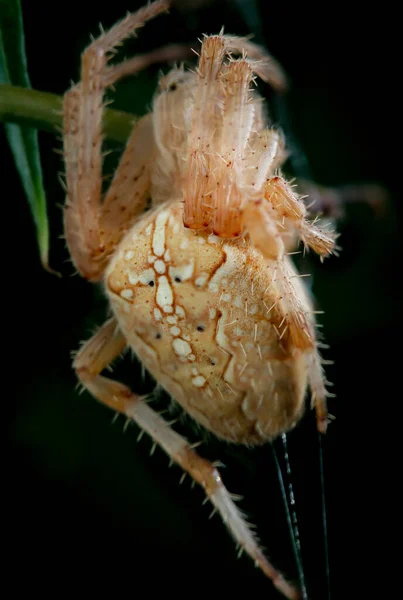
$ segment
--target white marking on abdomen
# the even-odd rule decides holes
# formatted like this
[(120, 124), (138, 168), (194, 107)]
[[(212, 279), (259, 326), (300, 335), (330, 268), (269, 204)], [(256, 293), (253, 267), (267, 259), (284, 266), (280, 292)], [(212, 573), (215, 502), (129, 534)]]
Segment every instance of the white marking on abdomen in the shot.
[(142, 271), (142, 272), (138, 274), (134, 272), (128, 272), (128, 278), (131, 285), (136, 285), (137, 283), (141, 283), (145, 285), (147, 285), (150, 281), (154, 281), (155, 277), (155, 273), (153, 269), (149, 268)]
[(156, 260), (154, 264), (154, 268), (158, 274), (162, 274), (165, 273), (166, 269), (166, 266), (163, 260), (159, 259), (157, 260)]
[(128, 300), (133, 298), (133, 291), (130, 289), (125, 289), (120, 292), (120, 296), (125, 299), (129, 299)]
[(156, 301), (159, 306), (166, 312), (172, 312), (173, 296), (172, 290), (170, 285), (166, 276), (162, 276), (158, 278), (158, 285), (156, 297)]
[(193, 276), (194, 268), (194, 259), (189, 263), (181, 266), (175, 267), (169, 267), (169, 274), (172, 279), (179, 278), (182, 282), (189, 280)]
[(191, 347), (188, 342), (179, 338), (178, 338), (173, 341), (173, 348), (176, 354), (180, 356), (188, 356), (192, 351)]
[(165, 228), (169, 213), (168, 211), (164, 211), (157, 215), (155, 222), (155, 227), (152, 242), (153, 251), (156, 256), (163, 256), (165, 249)]

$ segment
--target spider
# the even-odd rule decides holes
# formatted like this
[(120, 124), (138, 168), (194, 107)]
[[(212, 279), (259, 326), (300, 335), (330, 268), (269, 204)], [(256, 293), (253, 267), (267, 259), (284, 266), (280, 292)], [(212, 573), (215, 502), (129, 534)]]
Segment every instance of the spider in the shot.
[(123, 76), (138, 71), (142, 61), (134, 59), (112, 67), (108, 62), (116, 47), (150, 19), (170, 8), (168, 0), (158, 0), (123, 19), (89, 45), (82, 55), (80, 82), (65, 93), (63, 115), (67, 197), (64, 213), (65, 233), (71, 257), (79, 273), (90, 282), (102, 282), (113, 316), (78, 350), (73, 366), (81, 383), (96, 399), (132, 420), (203, 488), (237, 542), (284, 596), (291, 599), (299, 598), (299, 591), (272, 566), (222, 481), (216, 465), (205, 460), (141, 397), (123, 384), (101, 375), (103, 370), (129, 346), (152, 376), (199, 425), (227, 442), (252, 446), (267, 443), (296, 426), (304, 411), (306, 391), (309, 387), (320, 433), (327, 428), (326, 384), (315, 332), (315, 319), (311, 300), (289, 256), (298, 239), (322, 258), (334, 252), (336, 235), (308, 220), (308, 208), (279, 170), (287, 157), (283, 135), (268, 124), (261, 99), (253, 85), (257, 76), (280, 90), (285, 84), (284, 74), (276, 61), (248, 40), (222, 34), (203, 37), (196, 72), (177, 67), (161, 78), (152, 108), (134, 127), (108, 191), (102, 194), (102, 123), (104, 90)]

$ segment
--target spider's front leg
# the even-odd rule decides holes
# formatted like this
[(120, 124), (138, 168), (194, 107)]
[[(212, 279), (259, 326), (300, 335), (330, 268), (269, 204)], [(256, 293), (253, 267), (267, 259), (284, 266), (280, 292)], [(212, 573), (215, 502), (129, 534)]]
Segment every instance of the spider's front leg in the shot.
[[(258, 47), (244, 39), (220, 34), (206, 37), (202, 44), (196, 74), (188, 121), (187, 157), (184, 157), (183, 179), (184, 225), (195, 230), (211, 229), (218, 237), (231, 239), (240, 235), (240, 211), (243, 195), (238, 185), (252, 166), (248, 164), (247, 156), (249, 152), (260, 152), (261, 172), (269, 159), (274, 140), (267, 140), (270, 150), (264, 144), (263, 138), (265, 133), (271, 138), (271, 132), (261, 132), (264, 120), (258, 97), (251, 88), (256, 74), (279, 91), (286, 89), (286, 79), (281, 68), (275, 60)], [(233, 60), (231, 52), (244, 55), (240, 60)], [(252, 59), (246, 58), (247, 53)]]
[(166, 0), (159, 0), (128, 16), (94, 41), (83, 53), (81, 67), (81, 82), (66, 93), (64, 100), (64, 150), (66, 171), (67, 199), (65, 210), (65, 235), (74, 262), (79, 272), (89, 280), (98, 281), (102, 276), (105, 265), (112, 251), (134, 219), (144, 208), (150, 188), (149, 166), (153, 149), (152, 120), (148, 115), (137, 124), (128, 142), (120, 164), (105, 199), (102, 204), (102, 133), (103, 99), (105, 88), (118, 79), (143, 67), (144, 60), (126, 67), (108, 67), (108, 60), (115, 48), (148, 20), (167, 10), (170, 3)]
[(298, 590), (288, 583), (266, 558), (249, 526), (225, 487), (215, 466), (198, 455), (187, 441), (173, 430), (165, 420), (148, 406), (144, 399), (134, 393), (126, 386), (99, 374), (123, 351), (126, 344), (125, 338), (118, 328), (116, 320), (112, 317), (81, 349), (74, 360), (74, 367), (81, 382), (88, 391), (97, 399), (113, 409), (125, 415), (137, 423), (141, 429), (148, 433), (155, 443), (161, 446), (172, 460), (181, 466), (196, 482), (202, 486), (211, 502), (219, 513), (238, 545), (248, 554), (283, 595), (292, 600), (300, 598)]

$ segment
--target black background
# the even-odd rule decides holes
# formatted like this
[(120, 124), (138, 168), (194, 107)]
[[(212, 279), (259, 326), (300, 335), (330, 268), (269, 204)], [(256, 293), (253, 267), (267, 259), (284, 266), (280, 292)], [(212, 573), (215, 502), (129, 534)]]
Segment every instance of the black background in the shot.
[[(145, 436), (137, 443), (138, 429), (133, 425), (122, 435), (123, 417), (111, 425), (112, 414), (86, 394), (78, 396), (68, 354), (104, 320), (106, 307), (101, 292), (73, 274), (63, 242), (60, 208), (65, 199), (56, 173), (62, 170), (61, 157), (52, 150), (61, 145), (52, 134), (39, 134), (51, 227), (51, 266), (64, 274), (60, 280), (41, 269), (30, 214), (7, 146), (2, 138), (3, 226), (8, 243), (4, 258), (16, 280), (6, 291), (5, 321), (10, 323), (9, 339), (17, 342), (9, 375), (16, 412), (11, 431), (14, 442), (12, 555), (19, 568), (14, 589), (58, 593), (71, 583), (76, 593), (112, 589), (115, 596), (164, 593), (202, 595), (224, 592), (240, 598), (245, 590), (271, 599), (279, 596), (245, 556), (237, 561), (234, 546), (217, 516), (208, 521), (210, 506), (202, 506), (203, 493), (186, 482), (179, 487), (180, 472), (159, 450), (149, 459), (151, 441)], [(313, 179), (324, 185), (375, 182), (384, 186), (390, 197), (380, 217), (363, 205), (347, 207), (345, 220), (339, 224), (341, 257), (310, 263), (317, 305), (326, 312), (322, 319), (329, 357), (336, 363), (326, 371), (338, 397), (329, 404), (336, 417), (323, 444), (332, 598), (364, 597), (365, 586), (389, 587), (380, 597), (395, 597), (397, 585), (391, 563), (396, 552), (390, 542), (398, 525), (400, 504), (396, 486), (400, 475), (399, 420), (401, 393), (398, 366), (401, 317), (401, 241), (398, 234), (401, 176), (398, 79), (396, 15), (387, 7), (335, 3), (290, 5), (264, 1), (245, 3), (247, 19), (257, 10), (257, 41), (265, 43), (290, 74), (292, 88), (287, 100), (287, 122), (277, 117), (305, 153)], [(22, 0), (31, 86), (37, 89), (61, 94), (78, 78), (80, 53), (101, 22), (106, 29), (140, 2), (115, 0), (111, 4), (72, 0), (67, 3)], [(203, 456), (224, 461), (223, 479), (231, 491), (245, 495), (242, 507), (249, 513), (272, 560), (291, 577), (297, 577), (271, 446), (252, 451), (230, 447), (213, 440), (200, 448)], [(318, 442), (312, 413), (288, 436), (296, 504), (309, 598), (327, 598), (323, 543)], [(146, 26), (137, 40), (127, 45), (127, 54), (145, 51), (172, 41), (193, 41), (203, 33), (215, 33), (224, 25), (227, 32), (250, 33), (250, 26), (234, 2), (218, 1), (192, 12), (175, 10)], [(148, 109), (159, 71), (157, 67), (119, 86), (116, 107), (139, 114)], [(117, 368), (137, 392), (149, 390), (153, 383), (141, 380), (139, 365), (129, 362)], [(286, 106), (262, 88), (282, 116)], [(190, 426), (179, 429), (196, 441)], [(275, 444), (281, 459), (281, 444)]]

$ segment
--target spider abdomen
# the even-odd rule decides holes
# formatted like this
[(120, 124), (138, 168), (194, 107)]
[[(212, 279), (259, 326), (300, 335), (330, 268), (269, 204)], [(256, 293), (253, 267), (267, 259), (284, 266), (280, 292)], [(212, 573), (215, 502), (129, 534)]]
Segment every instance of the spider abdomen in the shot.
[[(306, 360), (303, 350), (295, 347), (289, 333), (282, 327), (285, 320), (274, 278), (274, 266), (268, 262), (242, 238), (235, 241), (221, 240), (205, 232), (196, 232), (183, 227), (183, 204), (176, 202), (163, 205), (136, 224), (123, 239), (106, 272), (105, 281), (112, 308), (128, 344), (153, 376), (194, 419), (217, 436), (233, 442), (251, 444), (262, 443), (293, 427), (302, 414), (307, 383)], [(301, 303), (308, 303), (302, 288), (297, 287)]]

